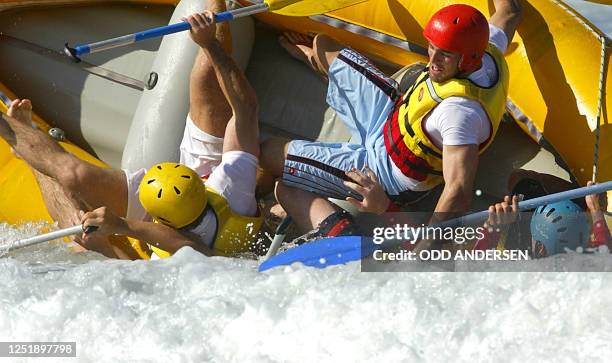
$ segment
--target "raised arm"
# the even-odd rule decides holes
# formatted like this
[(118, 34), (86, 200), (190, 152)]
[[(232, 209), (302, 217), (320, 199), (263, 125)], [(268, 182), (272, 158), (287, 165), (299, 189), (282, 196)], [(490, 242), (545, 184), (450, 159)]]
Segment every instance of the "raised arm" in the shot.
[(257, 103), (256, 94), (246, 78), (229, 55), (224, 50), (222, 46), (215, 37), (215, 26), (213, 14), (209, 11), (203, 13), (194, 14), (186, 19), (191, 25), (191, 35), (194, 40), (210, 58), (221, 89), (231, 107), (233, 115), (227, 127), (224, 143), (224, 152), (237, 150), (248, 152), (258, 157), (259, 151), (259, 143), (257, 123)]
[(507, 36), (508, 40), (508, 45), (511, 41), (518, 25), (522, 19), (522, 7), (520, 3), (521, 0), (494, 0), (495, 12), (491, 17), (489, 21), (492, 24), (503, 30)]

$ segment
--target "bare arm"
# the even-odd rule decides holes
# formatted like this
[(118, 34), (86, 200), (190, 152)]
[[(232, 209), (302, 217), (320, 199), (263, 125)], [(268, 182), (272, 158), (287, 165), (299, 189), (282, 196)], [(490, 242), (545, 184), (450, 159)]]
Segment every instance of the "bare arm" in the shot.
[(434, 212), (454, 212), (461, 213), (468, 210), (472, 199), (472, 190), (476, 174), (478, 162), (478, 145), (461, 145), (459, 146), (444, 146), (443, 151), (443, 174), (445, 185), (441, 196), (437, 204)]
[(193, 40), (200, 46), (210, 59), (221, 89), (232, 110), (232, 118), (228, 124), (225, 135), (224, 146), (224, 152), (236, 150), (247, 152), (259, 156), (259, 142), (257, 120), (257, 99), (254, 91), (244, 75), (239, 69), (231, 57), (226, 53), (221, 45), (215, 37), (215, 27), (214, 18), (211, 12), (206, 12), (202, 14), (194, 14), (187, 19), (192, 26), (191, 33)]
[[(468, 210), (472, 199), (472, 190), (476, 174), (478, 162), (478, 145), (445, 146), (445, 145), (443, 149), (443, 173), (445, 184), (442, 194), (437, 204), (432, 217), (429, 222), (430, 225), (449, 219)], [(424, 240), (417, 244), (415, 251), (419, 251), (423, 249), (431, 249), (435, 247), (438, 241)]]
[(223, 152), (234, 151), (234, 150), (247, 152), (258, 157), (259, 155), (259, 134), (257, 114), (257, 102), (255, 93), (248, 81), (232, 60), (223, 50), (220, 44), (216, 41), (204, 50), (211, 58), (216, 75), (222, 90), (232, 110), (233, 115), (228, 123), (225, 134)]
[(175, 229), (165, 225), (151, 222), (124, 219), (117, 216), (105, 207), (101, 207), (83, 215), (81, 222), (85, 228), (89, 226), (99, 226), (97, 231), (83, 236), (83, 241), (87, 244), (89, 238), (95, 234), (101, 234), (105, 236), (115, 234), (127, 236), (146, 242), (162, 249), (168, 252), (173, 253), (186, 245), (201, 253), (208, 256), (213, 255), (213, 251), (206, 246), (196, 242), (185, 236)]
[(518, 25), (522, 19), (522, 7), (520, 3), (521, 0), (494, 0), (495, 12), (491, 17), (489, 21), (491, 23), (504, 31), (508, 39), (508, 43), (510, 43)]
[(212, 256), (213, 252), (209, 247), (196, 242), (185, 236), (175, 229), (165, 225), (156, 223), (132, 220), (126, 220), (126, 229), (121, 234), (129, 236), (153, 245), (173, 254), (181, 248), (187, 246), (207, 256)]
[(256, 100), (256, 96), (254, 91), (244, 75), (239, 69), (231, 57), (227, 55), (218, 41), (214, 40), (203, 49), (210, 57), (218, 80), (222, 90), (234, 114), (234, 115), (253, 114), (255, 110)]

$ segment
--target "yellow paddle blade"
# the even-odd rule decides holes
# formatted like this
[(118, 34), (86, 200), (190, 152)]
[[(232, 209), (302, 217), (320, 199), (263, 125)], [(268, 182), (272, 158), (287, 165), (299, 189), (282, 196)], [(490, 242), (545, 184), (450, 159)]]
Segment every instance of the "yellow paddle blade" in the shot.
[(269, 5), (269, 10), (280, 15), (295, 16), (309, 16), (327, 13), (333, 11), (366, 1), (368, 0), (268, 0), (264, 1)]

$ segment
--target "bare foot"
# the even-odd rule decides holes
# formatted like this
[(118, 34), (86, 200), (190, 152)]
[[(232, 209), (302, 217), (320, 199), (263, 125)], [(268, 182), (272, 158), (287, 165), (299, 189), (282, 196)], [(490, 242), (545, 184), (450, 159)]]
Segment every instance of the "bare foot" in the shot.
[(7, 115), (12, 117), (25, 124), (30, 125), (32, 124), (32, 105), (30, 99), (15, 99), (11, 104), (7, 112)]
[[(12, 117), (18, 121), (27, 125), (32, 125), (32, 105), (30, 99), (14, 99), (10, 105), (7, 111), (7, 115)], [(13, 155), (18, 158), (22, 158), (21, 157), (12, 146), (10, 150)]]
[(294, 58), (306, 64), (320, 76), (326, 82), (328, 79), (326, 72), (321, 70), (315, 59), (315, 55), (313, 47), (314, 37), (312, 36), (294, 32), (285, 32), (279, 38), (279, 44)]
[(303, 62), (308, 65), (312, 66), (311, 60), (313, 56), (313, 37), (299, 33), (295, 32), (284, 32), (279, 38), (279, 44), (293, 57), (298, 60)]

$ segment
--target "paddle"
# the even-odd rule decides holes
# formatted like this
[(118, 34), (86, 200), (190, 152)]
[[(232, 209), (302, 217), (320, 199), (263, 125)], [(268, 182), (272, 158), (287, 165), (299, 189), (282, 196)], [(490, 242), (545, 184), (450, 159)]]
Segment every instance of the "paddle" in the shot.
[(99, 228), (96, 226), (89, 226), (84, 231), (82, 225), (76, 225), (74, 226), (55, 231), (50, 232), (36, 236), (24, 239), (11, 243), (7, 251), (5, 252), (10, 252), (14, 250), (53, 240), (58, 238), (62, 238), (68, 236), (83, 233), (91, 233), (97, 230)]
[(267, 260), (274, 256), (277, 252), (281, 245), (284, 240), (288, 227), (292, 224), (292, 219), (290, 216), (286, 216), (281, 222), (275, 231), (275, 235), (270, 246), (268, 251), (264, 259)]
[[(367, 0), (264, 0), (264, 3), (254, 5), (215, 14), (215, 20), (219, 23), (267, 11), (289, 16), (308, 16), (320, 14), (336, 10), (362, 2)], [(184, 31), (190, 29), (190, 25), (187, 21), (173, 24), (126, 35), (89, 44), (79, 45), (73, 48), (66, 43), (64, 51), (68, 56), (72, 57), (75, 61), (79, 61), (79, 56), (86, 54), (94, 53), (130, 44), (144, 40)]]
[(9, 108), (12, 102), (12, 100), (2, 92), (0, 90), (0, 101), (5, 105), (7, 109)]
[(362, 249), (362, 236), (343, 236), (341, 237), (332, 237), (306, 243), (297, 247), (288, 250), (278, 255), (274, 256), (260, 264), (259, 271), (262, 272), (275, 267), (292, 264), (298, 262), (308, 266), (319, 268), (324, 268), (328, 266), (336, 265), (358, 260), (366, 256), (375, 245), (371, 243), (363, 243), (368, 248)]
[[(311, 267), (323, 268), (331, 265), (344, 264), (353, 261), (359, 260), (364, 256), (368, 256), (374, 249), (381, 248), (372, 243), (370, 238), (364, 238), (356, 236), (323, 239), (307, 243), (289, 250), (271, 258), (260, 265), (259, 272), (272, 268), (299, 262)], [(612, 190), (612, 181), (548, 195), (519, 202), (519, 210), (523, 211), (532, 209), (545, 205), (565, 200), (580, 198), (593, 194), (597, 194)], [(431, 226), (443, 228), (480, 223), (485, 221), (488, 217), (488, 210), (486, 210), (439, 223)]]

